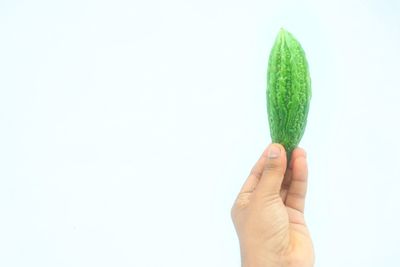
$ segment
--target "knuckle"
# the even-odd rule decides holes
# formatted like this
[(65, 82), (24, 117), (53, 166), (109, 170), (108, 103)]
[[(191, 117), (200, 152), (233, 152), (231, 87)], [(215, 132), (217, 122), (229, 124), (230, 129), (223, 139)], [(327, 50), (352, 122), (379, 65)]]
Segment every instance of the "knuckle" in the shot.
[(250, 198), (250, 193), (243, 193), (239, 194), (232, 207), (230, 212), (232, 220), (234, 221), (238, 214), (249, 206)]
[(271, 160), (267, 161), (264, 167), (264, 171), (271, 171), (279, 169), (280, 164), (279, 160)]
[(235, 206), (236, 205), (232, 206), (230, 213), (230, 214), (232, 221), (235, 221), (236, 213)]
[(245, 192), (246, 193), (241, 193), (236, 200), (235, 205), (237, 209), (241, 209), (247, 207), (249, 203), (249, 198), (251, 193)]
[(304, 191), (297, 191), (289, 190), (288, 194), (291, 198), (296, 199), (304, 199), (306, 195), (306, 192)]

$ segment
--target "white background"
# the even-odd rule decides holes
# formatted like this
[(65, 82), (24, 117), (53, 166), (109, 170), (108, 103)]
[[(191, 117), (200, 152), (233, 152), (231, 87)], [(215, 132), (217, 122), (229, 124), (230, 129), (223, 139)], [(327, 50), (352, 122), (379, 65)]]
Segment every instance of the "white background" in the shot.
[(141, 267), (178, 266), (240, 266), (240, 257), (237, 239), (230, 217), (230, 209), (236, 195), (253, 164), (270, 141), (265, 104), (266, 69), (269, 52), (279, 28), (283, 26), (297, 37), (306, 51), (311, 69), (313, 92), (308, 125), (301, 144), (308, 152), (310, 173), (306, 215), (314, 240), (318, 267), (350, 266), (354, 267), (399, 266), (400, 176), (399, 172), (400, 100), (400, 6), (399, 1), (233, 1), (215, 0), (193, 1), (41, 1), (0, 1), (0, 266), (133, 266)]

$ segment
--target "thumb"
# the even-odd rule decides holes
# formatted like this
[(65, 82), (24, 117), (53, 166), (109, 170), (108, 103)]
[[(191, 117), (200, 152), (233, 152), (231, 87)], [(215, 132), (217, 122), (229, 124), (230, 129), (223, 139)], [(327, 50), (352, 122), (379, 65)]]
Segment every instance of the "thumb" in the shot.
[(286, 154), (285, 150), (283, 146), (279, 144), (271, 144), (264, 153), (265, 153), (266, 160), (260, 180), (257, 186), (255, 191), (259, 194), (265, 196), (279, 195), (281, 188), (282, 183), (286, 169)]

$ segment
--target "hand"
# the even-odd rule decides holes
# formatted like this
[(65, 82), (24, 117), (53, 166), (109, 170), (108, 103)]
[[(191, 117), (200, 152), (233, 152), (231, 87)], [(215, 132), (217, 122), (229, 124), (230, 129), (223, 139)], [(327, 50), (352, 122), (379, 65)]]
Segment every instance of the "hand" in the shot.
[(314, 255), (312, 241), (304, 219), (304, 210), (308, 171), (307, 169), (306, 154), (303, 149), (297, 148), (293, 151), (289, 166), (286, 170), (287, 163), (285, 149), (280, 144), (271, 144), (263, 153), (253, 168), (242, 188), (231, 210), (232, 219), (239, 238), (243, 267), (312, 267), (314, 263)]

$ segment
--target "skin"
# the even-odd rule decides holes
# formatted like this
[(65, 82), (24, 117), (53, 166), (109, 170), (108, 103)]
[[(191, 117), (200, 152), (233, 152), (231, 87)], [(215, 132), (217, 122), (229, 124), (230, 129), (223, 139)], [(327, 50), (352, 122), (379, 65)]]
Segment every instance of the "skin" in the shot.
[(236, 199), (231, 211), (232, 218), (239, 240), (243, 267), (314, 267), (314, 254), (312, 242), (304, 217), (304, 209), (308, 174), (306, 154), (303, 149), (297, 148), (293, 151), (290, 164), (287, 165), (285, 148), (278, 144), (271, 144), (262, 154), (249, 175)]

